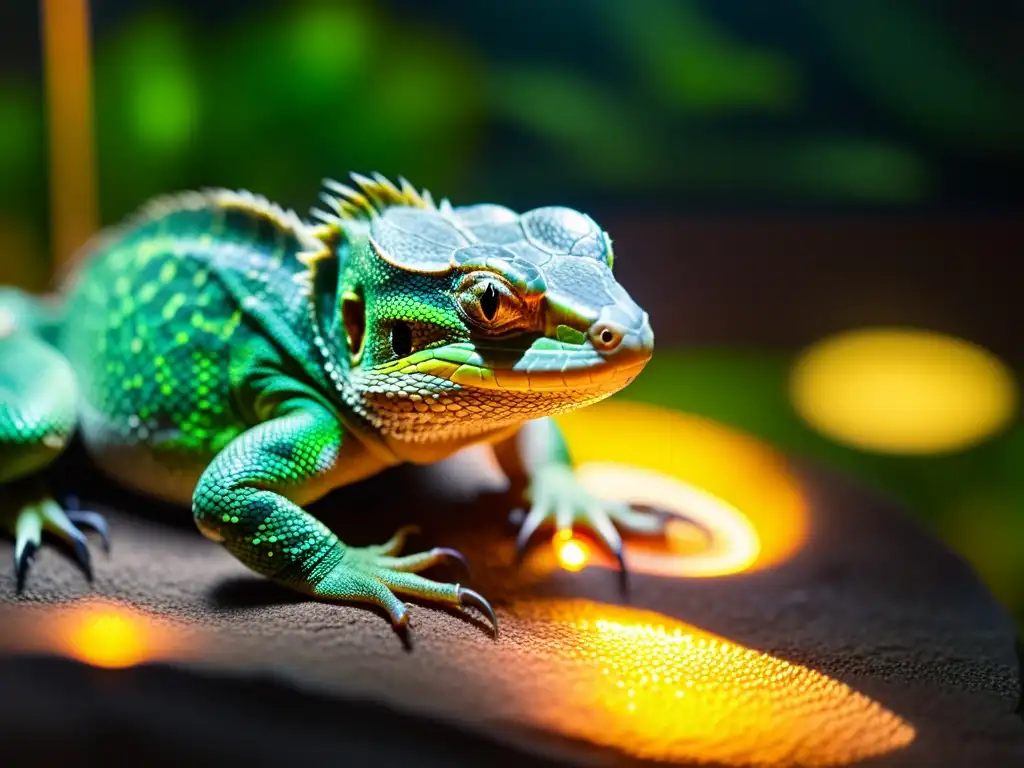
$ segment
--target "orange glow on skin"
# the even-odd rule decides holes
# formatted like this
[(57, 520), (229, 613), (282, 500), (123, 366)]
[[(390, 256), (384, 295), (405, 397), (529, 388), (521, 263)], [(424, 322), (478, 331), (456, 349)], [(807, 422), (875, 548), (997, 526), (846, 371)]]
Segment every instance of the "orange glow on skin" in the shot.
[(522, 602), (516, 610), (524, 619), (543, 624), (570, 628), (575, 636), (553, 647), (552, 675), (558, 674), (561, 685), (517, 692), (516, 698), (529, 707), (525, 716), (566, 735), (621, 750), (640, 759), (732, 765), (777, 765), (836, 766), (854, 763), (907, 747), (917, 736), (913, 727), (895, 714), (845, 684), (816, 671), (743, 646), (658, 613), (579, 600)]
[[(663, 408), (627, 402), (611, 401), (557, 417), (584, 485), (595, 495), (660, 508), (693, 520), (714, 534), (708, 543), (702, 532), (682, 519), (669, 524), (667, 542), (630, 537), (623, 543), (631, 570), (673, 577), (716, 577), (767, 568), (788, 560), (806, 541), (809, 525), (806, 501), (784, 457), (759, 440), (716, 422)], [(615, 561), (598, 549), (590, 553), (589, 565), (617, 568)]]

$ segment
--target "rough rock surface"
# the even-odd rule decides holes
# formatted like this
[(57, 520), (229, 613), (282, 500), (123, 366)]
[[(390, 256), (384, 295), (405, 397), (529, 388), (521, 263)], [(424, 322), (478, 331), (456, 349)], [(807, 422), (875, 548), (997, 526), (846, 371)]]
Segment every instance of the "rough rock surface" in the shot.
[[(112, 555), (95, 554), (96, 579), (91, 588), (63, 551), (46, 546), (36, 558), (24, 597), (14, 598), (11, 548), (0, 545), (0, 645), (33, 653), (0, 657), (0, 764), (88, 762), (117, 752), (138, 764), (178, 764), (230, 759), (256, 766), (334, 757), (342, 764), (445, 763), (619, 764), (644, 759), (685, 764), (838, 765), (866, 760), (873, 765), (1024, 765), (1024, 721), (1019, 714), (1020, 668), (1012, 623), (968, 568), (893, 506), (815, 467), (794, 467), (811, 507), (812, 536), (799, 553), (775, 568), (720, 578), (685, 579), (634, 574), (628, 606), (620, 597), (615, 573), (595, 566), (574, 574), (545, 566), (540, 555), (521, 569), (514, 567), (501, 482), (478, 454), (468, 453), (435, 468), (398, 470), (327, 498), (315, 510), (351, 544), (376, 543), (407, 522), (422, 524), (412, 548), (440, 545), (459, 547), (474, 566), (472, 585), (495, 602), (503, 626), (499, 642), (492, 641), (481, 621), (427, 606), (413, 607), (411, 644), (403, 644), (379, 611), (307, 601), (259, 579), (194, 530), (189, 516), (118, 492), (77, 464), (64, 467), (65, 478), (88, 478), (85, 499), (103, 498), (113, 530)], [(135, 650), (155, 664), (105, 671), (59, 657), (61, 651), (82, 657), (83, 640), (74, 640), (74, 601), (98, 598), (116, 603), (85, 603), (84, 612), (139, 610), (147, 634)]]

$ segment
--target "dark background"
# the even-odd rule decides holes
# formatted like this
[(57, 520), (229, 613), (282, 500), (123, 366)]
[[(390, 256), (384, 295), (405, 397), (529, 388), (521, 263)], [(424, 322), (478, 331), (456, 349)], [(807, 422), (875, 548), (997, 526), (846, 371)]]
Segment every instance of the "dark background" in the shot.
[[(586, 209), (613, 234), (622, 281), (651, 314), (659, 345), (656, 363), (624, 396), (661, 403), (736, 425), (784, 448), (834, 465), (897, 498), (974, 566), (1003, 603), (1024, 620), (1024, 431), (1018, 419), (979, 446), (952, 454), (914, 457), (878, 455), (839, 444), (813, 431), (794, 411), (786, 390), (790, 365), (801, 348), (840, 330), (895, 323), (963, 337), (994, 352), (1018, 374), (1024, 365), (1018, 265), (1024, 240), (1024, 61), (1024, 3), (1002, 1), (816, 0), (583, 0), (326, 2), (93, 0), (93, 26), (97, 188), (102, 224), (113, 223), (153, 194), (206, 185), (246, 187), (303, 212), (315, 202), (321, 177), (378, 170), (462, 203), (489, 199), (522, 209), (555, 202)], [(49, 174), (38, 7), (27, 0), (0, 6), (0, 281), (43, 290), (52, 272), (48, 192), (62, 181)]]

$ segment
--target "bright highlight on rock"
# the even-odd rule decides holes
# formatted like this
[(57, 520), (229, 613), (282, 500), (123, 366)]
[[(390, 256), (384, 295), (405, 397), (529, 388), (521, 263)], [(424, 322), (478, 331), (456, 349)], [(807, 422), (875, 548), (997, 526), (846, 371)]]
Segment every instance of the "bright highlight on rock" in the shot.
[(553, 542), (559, 563), (564, 570), (575, 572), (587, 566), (590, 557), (590, 553), (588, 548), (580, 539), (574, 538), (570, 532), (564, 531), (555, 535)]

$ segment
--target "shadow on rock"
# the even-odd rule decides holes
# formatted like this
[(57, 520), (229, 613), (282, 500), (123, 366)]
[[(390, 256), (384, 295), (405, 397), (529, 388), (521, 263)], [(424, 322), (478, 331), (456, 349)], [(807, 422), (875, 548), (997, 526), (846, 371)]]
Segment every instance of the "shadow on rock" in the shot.
[(211, 589), (208, 596), (210, 605), (216, 609), (227, 610), (299, 603), (313, 600), (311, 598), (267, 579), (256, 576), (239, 576), (222, 581)]

